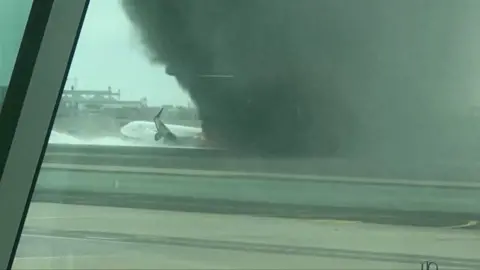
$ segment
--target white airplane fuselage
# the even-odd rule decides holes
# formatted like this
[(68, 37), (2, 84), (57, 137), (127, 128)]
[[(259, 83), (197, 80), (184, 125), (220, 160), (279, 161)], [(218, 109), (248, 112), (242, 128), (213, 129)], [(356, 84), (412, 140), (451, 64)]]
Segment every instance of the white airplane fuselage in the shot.
[[(147, 121), (132, 121), (121, 128), (120, 132), (125, 137), (146, 143), (157, 144), (159, 143), (155, 140), (155, 135), (157, 131), (155, 123)], [(181, 126), (182, 125), (164, 124), (178, 139), (178, 144), (195, 144), (197, 141), (200, 146), (202, 138), (202, 129), (197, 127)], [(162, 138), (161, 142), (169, 144), (169, 142)]]

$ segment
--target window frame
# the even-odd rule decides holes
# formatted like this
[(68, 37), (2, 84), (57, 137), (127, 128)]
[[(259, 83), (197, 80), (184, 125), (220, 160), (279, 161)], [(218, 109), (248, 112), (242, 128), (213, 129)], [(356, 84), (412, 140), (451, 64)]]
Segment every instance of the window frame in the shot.
[(3, 106), (0, 116), (0, 125), (2, 129), (0, 136), (0, 215), (2, 220), (0, 230), (0, 269), (11, 269), (29, 205), (46, 148), (50, 132), (66, 79), (74, 51), (85, 15), (89, 0), (64, 1), (60, 0), (34, 0), (30, 13)]

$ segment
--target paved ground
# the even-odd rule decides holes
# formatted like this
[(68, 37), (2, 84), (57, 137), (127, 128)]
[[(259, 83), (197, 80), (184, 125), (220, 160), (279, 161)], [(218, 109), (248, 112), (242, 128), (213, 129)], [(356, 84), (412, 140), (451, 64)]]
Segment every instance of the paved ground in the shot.
[(189, 197), (141, 194), (111, 193), (95, 192), (54, 191), (37, 191), (34, 196), (33, 201), (37, 202), (58, 203), (74, 205), (84, 205), (117, 207), (143, 209), (163, 210), (198, 213), (223, 214), (240, 214), (261, 217), (275, 217), (314, 220), (321, 219), (351, 221), (367, 223), (395, 225), (406, 225), (428, 227), (474, 229), (480, 229), (480, 215), (476, 214), (455, 212), (437, 212), (417, 210), (418, 211), (403, 211), (395, 209), (367, 208), (360, 205), (357, 207), (325, 206), (263, 202), (248, 202), (244, 200), (214, 199)]
[[(465, 155), (461, 158), (452, 158), (448, 153), (432, 158), (420, 158), (416, 156), (405, 158), (391, 156), (380, 158), (354, 157), (262, 157), (245, 154), (236, 154), (226, 151), (171, 147), (164, 147), (112, 146), (111, 144), (106, 146), (64, 145), (50, 144), (44, 158), (44, 163), (51, 164), (75, 164), (132, 167), (190, 169), (222, 171), (227, 171), (298, 174), (378, 178), (395, 182), (399, 179), (443, 181), (454, 183), (463, 181), (479, 183), (478, 176), (480, 172), (480, 158), (469, 158)], [(478, 156), (479, 151), (475, 151)]]
[(105, 166), (98, 166), (103, 171), (87, 170), (79, 165), (68, 165), (70, 169), (42, 168), (35, 191), (34, 201), (105, 206), (114, 206), (163, 210), (236, 214), (247, 214), (259, 216), (302, 218), (330, 218), (367, 221), (375, 223), (426, 226), (457, 226), (472, 221), (480, 221), (480, 183), (465, 182), (427, 181), (400, 180), (393, 182), (387, 179), (351, 177), (313, 176), (307, 179), (292, 179), (279, 176), (275, 177), (228, 175), (217, 172), (186, 170), (174, 170), (147, 168), (129, 168)]
[(480, 269), (478, 251), (480, 247), (480, 234), (475, 230), (461, 230), (449, 228), (433, 228), (406, 226), (377, 225), (334, 220), (316, 219), (305, 220), (237, 215), (206, 214), (138, 209), (115, 208), (44, 203), (32, 203), (15, 262), (14, 269), (247, 269), (420, 269), (420, 262), (426, 260), (436, 261), (442, 269)]

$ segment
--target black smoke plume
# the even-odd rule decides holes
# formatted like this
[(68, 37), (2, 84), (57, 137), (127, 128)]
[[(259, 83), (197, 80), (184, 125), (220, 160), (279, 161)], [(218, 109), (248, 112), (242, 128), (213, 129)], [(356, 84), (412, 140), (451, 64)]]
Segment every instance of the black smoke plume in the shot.
[(140, 35), (152, 61), (166, 66), (167, 72), (175, 77), (197, 105), (206, 136), (228, 148), (244, 151), (287, 155), (302, 154), (327, 155), (343, 155), (357, 153), (383, 153), (391, 151), (408, 154), (430, 151), (426, 143), (448, 130), (450, 116), (455, 115), (458, 105), (468, 99), (467, 95), (452, 91), (465, 77), (464, 63), (468, 62), (468, 56), (458, 56), (460, 49), (458, 32), (465, 24), (465, 17), (476, 1), (423, 0), (217, 0), (122, 0), (123, 8)]

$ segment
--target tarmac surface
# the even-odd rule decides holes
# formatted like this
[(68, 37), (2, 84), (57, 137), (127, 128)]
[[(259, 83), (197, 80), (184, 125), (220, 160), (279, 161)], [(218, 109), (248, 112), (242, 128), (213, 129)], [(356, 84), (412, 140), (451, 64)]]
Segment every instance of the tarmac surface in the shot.
[(32, 203), (14, 263), (14, 269), (248, 269), (421, 269), (421, 262), (434, 261), (442, 269), (480, 269), (478, 251), (480, 247), (480, 234), (475, 230), (392, 225), (378, 225), (355, 221), (323, 219), (298, 219), (184, 212), (46, 203)]

